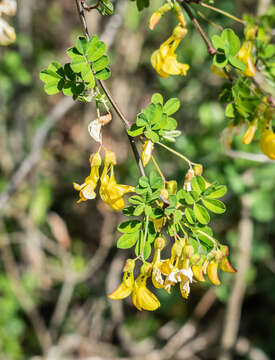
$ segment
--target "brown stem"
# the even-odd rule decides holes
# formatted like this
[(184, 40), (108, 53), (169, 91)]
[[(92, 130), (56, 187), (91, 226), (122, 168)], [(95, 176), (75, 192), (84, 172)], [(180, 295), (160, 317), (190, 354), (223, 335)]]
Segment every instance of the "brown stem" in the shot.
[(211, 42), (201, 27), (199, 23), (195, 17), (194, 16), (188, 5), (183, 1), (180, 2), (182, 7), (183, 7), (190, 19), (200, 34), (205, 43), (207, 47), (208, 53), (212, 55), (215, 55), (217, 52), (213, 46)]
[[(108, 99), (117, 114), (124, 124), (126, 129), (130, 128), (131, 124), (126, 118), (120, 109), (104, 82), (105, 81), (97, 80)], [(85, 15), (82, 0), (75, 0), (79, 16), (81, 21), (83, 32), (84, 33), (86, 38), (89, 39), (89, 32)], [(139, 168), (140, 172), (142, 176), (145, 176), (145, 172), (142, 163), (141, 159), (138, 152), (136, 144), (135, 139), (127, 134), (136, 162)]]

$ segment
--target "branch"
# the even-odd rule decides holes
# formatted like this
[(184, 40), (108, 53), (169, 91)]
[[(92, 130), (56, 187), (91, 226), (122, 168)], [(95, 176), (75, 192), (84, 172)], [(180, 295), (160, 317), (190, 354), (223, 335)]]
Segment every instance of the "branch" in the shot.
[(213, 46), (211, 42), (201, 27), (199, 23), (195, 17), (187, 4), (183, 0), (179, 3), (181, 3), (181, 5), (184, 9), (192, 22), (200, 34), (205, 43), (207, 47), (208, 53), (211, 55), (215, 55), (217, 52)]
[(259, 154), (249, 153), (241, 151), (232, 150), (231, 148), (226, 148), (225, 152), (227, 156), (232, 157), (230, 158), (249, 160), (247, 161), (252, 161), (260, 163), (273, 163), (274, 165), (274, 161), (270, 159), (266, 156), (263, 154)]
[(0, 213), (2, 212), (10, 197), (17, 189), (22, 182), (32, 169), (38, 162), (40, 158), (40, 151), (44, 144), (46, 139), (49, 132), (59, 119), (60, 119), (71, 109), (75, 102), (70, 98), (64, 98), (55, 106), (49, 115), (45, 120), (43, 124), (37, 131), (35, 135), (31, 151), (25, 158), (21, 164), (18, 169), (12, 176), (8, 186), (0, 195)]
[[(105, 81), (97, 80), (112, 106), (119, 117), (123, 123), (126, 129), (130, 128), (131, 124), (124, 115), (107, 87), (104, 82)], [(82, 26), (83, 32), (84, 33), (86, 38), (89, 39), (90, 37), (86, 19), (82, 3), (80, 0), (75, 0), (78, 12)], [(127, 134), (131, 147), (135, 157), (136, 162), (139, 168), (141, 175), (144, 176), (145, 174), (141, 159), (139, 155), (135, 141), (135, 139)]]
[(238, 272), (236, 273), (233, 287), (231, 291), (226, 310), (224, 326), (221, 342), (221, 352), (219, 360), (229, 360), (233, 359), (232, 351), (235, 346), (241, 317), (241, 310), (245, 294), (246, 286), (246, 277), (250, 262), (253, 234), (253, 223), (250, 217), (250, 211), (247, 197), (243, 196), (241, 199), (242, 204), (241, 215), (241, 219), (239, 225), (239, 248), (237, 252), (238, 256), (237, 261), (237, 266)]

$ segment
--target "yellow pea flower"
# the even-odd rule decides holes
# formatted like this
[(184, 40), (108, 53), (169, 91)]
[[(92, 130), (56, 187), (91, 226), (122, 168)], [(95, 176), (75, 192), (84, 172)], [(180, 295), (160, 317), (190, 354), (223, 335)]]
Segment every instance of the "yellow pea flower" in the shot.
[(142, 163), (145, 168), (147, 164), (148, 164), (151, 159), (153, 150), (154, 150), (154, 143), (150, 140), (146, 141), (145, 142), (142, 146)]
[(158, 23), (164, 14), (172, 9), (172, 6), (168, 3), (167, 3), (162, 6), (155, 12), (154, 12), (150, 18), (149, 23), (149, 29), (151, 30), (155, 29), (154, 28)]
[(246, 144), (250, 144), (254, 137), (256, 131), (258, 127), (258, 119), (256, 118), (250, 123), (247, 130), (243, 136), (242, 139), (242, 143), (248, 145)]
[(172, 35), (161, 45), (159, 49), (154, 52), (151, 57), (151, 61), (152, 65), (157, 72), (160, 76), (166, 78), (170, 75), (186, 75), (189, 68), (189, 65), (178, 62), (175, 52), (182, 39), (187, 33), (187, 29), (179, 25), (174, 29), (174, 30)]
[(95, 189), (97, 185), (97, 183), (99, 179), (99, 168), (101, 164), (101, 157), (99, 151), (94, 154), (91, 155), (89, 161), (90, 161), (91, 169), (90, 176), (86, 177), (84, 183), (80, 185), (74, 182), (73, 185), (75, 190), (79, 191), (79, 194), (80, 198), (77, 202), (79, 203), (83, 201), (86, 201), (90, 199), (94, 199), (96, 196)]
[[(125, 203), (123, 197), (126, 193), (131, 192), (135, 192), (135, 187), (127, 185), (117, 184), (114, 175), (114, 166), (116, 163), (116, 158), (115, 153), (106, 149), (106, 153), (104, 163), (104, 168), (100, 180), (101, 180), (100, 193), (101, 199), (115, 210), (120, 210), (124, 207)], [(108, 172), (111, 172), (109, 177)]]
[(247, 40), (248, 41), (244, 41), (240, 49), (238, 54), (238, 58), (247, 66), (246, 70), (244, 73), (245, 75), (249, 77), (253, 77), (254, 76), (256, 72), (256, 68), (253, 62), (252, 57), (253, 41)]
[(147, 278), (150, 276), (151, 268), (151, 264), (147, 263), (144, 263), (141, 268), (140, 273), (140, 274), (136, 280), (135, 279), (134, 289), (132, 293), (132, 300), (135, 307), (140, 311), (144, 309), (144, 310), (153, 311), (160, 307), (160, 303), (156, 296), (146, 287)]
[(152, 263), (152, 268), (153, 266), (152, 273), (152, 282), (156, 289), (157, 288), (163, 288), (164, 286), (164, 281), (162, 275), (161, 269), (162, 261), (160, 257), (161, 250), (163, 249), (165, 245), (165, 241), (162, 237), (158, 237), (155, 241), (154, 245), (155, 249), (154, 257)]
[(265, 124), (261, 132), (260, 139), (260, 147), (263, 153), (268, 157), (273, 160), (275, 160), (275, 134), (272, 129), (271, 126), (272, 125)]
[(134, 282), (135, 284), (134, 277), (134, 272), (133, 274), (135, 264), (134, 260), (130, 259), (128, 259), (125, 265), (123, 270), (124, 274), (122, 282), (112, 293), (108, 295), (109, 298), (114, 300), (123, 299), (130, 295), (132, 292), (134, 288)]
[(228, 75), (226, 73), (223, 69), (216, 66), (217, 65), (212, 64), (210, 68), (212, 73), (213, 73), (218, 76), (225, 79), (229, 79)]

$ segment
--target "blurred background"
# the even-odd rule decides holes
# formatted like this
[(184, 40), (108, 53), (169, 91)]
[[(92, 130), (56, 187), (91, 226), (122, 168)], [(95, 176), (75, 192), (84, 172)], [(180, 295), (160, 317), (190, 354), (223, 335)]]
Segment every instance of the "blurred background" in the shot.
[[(275, 224), (274, 218), (275, 196), (275, 165), (260, 154), (257, 143), (246, 146), (241, 145), (241, 134), (234, 139), (232, 152), (227, 154), (220, 140), (222, 131), (228, 122), (224, 115), (224, 109), (217, 99), (223, 81), (210, 72), (211, 60), (199, 35), (188, 22), (189, 31), (178, 51), (181, 60), (191, 65), (187, 77), (160, 78), (150, 65), (150, 55), (171, 34), (176, 20), (168, 13), (152, 33), (148, 28), (149, 15), (161, 5), (160, 0), (152, 0), (150, 9), (138, 14), (135, 3), (124, 0), (115, 2), (115, 15), (103, 18), (94, 10), (87, 15), (89, 29), (107, 43), (111, 62), (112, 76), (107, 82), (114, 97), (130, 121), (134, 121), (137, 113), (148, 104), (153, 92), (161, 92), (165, 98), (177, 96), (183, 105), (176, 115), (182, 135), (175, 144), (175, 148), (196, 162), (203, 163), (205, 176), (209, 182), (216, 180), (227, 185), (229, 190), (225, 198), (228, 211), (212, 221), (217, 239), (230, 246), (231, 261), (238, 270), (236, 275), (221, 273), (222, 286), (216, 287), (209, 284), (193, 283), (189, 300), (183, 300), (176, 288), (169, 297), (164, 290), (155, 291), (162, 305), (156, 312), (138, 312), (129, 299), (122, 301), (110, 301), (106, 296), (121, 282), (121, 272), (125, 259), (132, 255), (116, 248), (117, 233), (116, 226), (124, 219), (121, 214), (112, 212), (98, 199), (77, 205), (78, 194), (72, 187), (73, 180), (79, 183), (89, 174), (89, 154), (96, 150), (96, 145), (88, 135), (87, 124), (97, 116), (94, 104), (75, 103), (62, 95), (46, 96), (38, 73), (56, 59), (63, 64), (69, 61), (65, 52), (82, 32), (74, 1), (60, 0), (26, 0), (18, 2), (17, 16), (10, 21), (16, 27), (17, 39), (14, 44), (0, 49), (0, 360), (75, 359), (87, 360), (144, 359), (156, 360), (179, 359), (217, 359), (221, 360), (242, 359), (260, 360), (275, 359), (275, 261), (274, 256)], [(118, 155), (117, 177), (120, 182), (135, 185), (138, 171), (120, 120), (114, 114), (112, 123), (104, 129), (104, 143)], [(237, 15), (262, 13), (272, 1), (264, 0), (219, 0), (216, 6)], [(160, 150), (157, 156), (168, 179), (176, 179), (183, 182), (186, 170), (185, 164)], [(221, 15), (200, 8), (206, 16), (224, 27), (230, 26), (242, 36), (242, 26)], [(201, 19), (201, 24), (210, 37), (219, 30)], [(251, 155), (242, 155), (244, 150)]]

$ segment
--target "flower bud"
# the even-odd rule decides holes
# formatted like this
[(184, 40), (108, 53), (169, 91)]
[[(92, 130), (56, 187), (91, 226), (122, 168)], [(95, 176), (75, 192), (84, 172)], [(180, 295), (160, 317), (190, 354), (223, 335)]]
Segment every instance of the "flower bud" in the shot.
[(149, 29), (152, 30), (153, 30), (160, 20), (165, 13), (171, 10), (171, 5), (167, 3), (161, 7), (155, 12), (154, 12), (150, 18), (149, 23)]
[(99, 151), (93, 154), (91, 154), (89, 159), (91, 167), (96, 166), (98, 166), (98, 168), (101, 164), (101, 157)]
[(245, 145), (250, 144), (254, 137), (256, 131), (258, 127), (258, 119), (256, 118), (250, 123), (247, 130), (243, 136), (242, 139), (242, 143), (245, 144)]
[(172, 247), (171, 252), (172, 257), (176, 256), (177, 257), (181, 256), (182, 250), (182, 245), (178, 243), (174, 243)]
[(140, 270), (140, 274), (143, 275), (149, 275), (152, 269), (152, 265), (150, 263), (146, 262), (141, 266)]
[(175, 27), (173, 31), (173, 35), (175, 38), (176, 39), (180, 39), (184, 38), (188, 31), (188, 30), (180, 25), (179, 25)]
[(154, 148), (154, 143), (150, 140), (146, 141), (145, 142), (142, 146), (142, 162), (144, 167), (148, 164), (151, 159), (152, 155), (152, 152)]
[(247, 67), (245, 72), (244, 73), (245, 75), (249, 77), (253, 77), (254, 76), (256, 72), (256, 68), (253, 62), (252, 57), (253, 42), (251, 41), (244, 41), (244, 42), (241, 47), (238, 54), (238, 57), (246, 66)]
[(169, 196), (169, 194), (167, 190), (168, 189), (162, 188), (161, 191), (161, 195), (164, 199), (168, 200)]
[(135, 261), (132, 259), (127, 259), (124, 266), (123, 271), (123, 272), (127, 272), (125, 271), (129, 272), (134, 270), (135, 265)]
[(201, 176), (203, 172), (203, 166), (200, 164), (195, 164), (193, 167), (195, 175), (197, 176)]
[(177, 182), (174, 180), (170, 180), (172, 181), (168, 181), (166, 184), (166, 188), (168, 192), (169, 196), (170, 195), (176, 194), (177, 190)]
[(192, 245), (187, 245), (185, 246), (184, 247), (183, 252), (185, 257), (187, 258), (191, 258), (194, 253), (194, 249)]
[(164, 238), (160, 237), (159, 237), (155, 240), (154, 245), (155, 249), (160, 250), (162, 250), (165, 246), (165, 242)]
[(107, 149), (105, 149), (105, 158), (104, 160), (105, 164), (116, 165), (116, 154), (113, 152)]
[(221, 245), (220, 247), (220, 251), (221, 251), (223, 256), (228, 256), (229, 254), (229, 247), (225, 245)]
[(175, 13), (176, 13), (177, 18), (181, 25), (184, 27), (186, 26), (186, 23), (183, 12), (182, 11), (181, 7), (175, 0), (174, 6), (173, 8)]
[(193, 265), (194, 265), (200, 262), (201, 258), (200, 254), (197, 253), (193, 254), (190, 258), (190, 264)]

